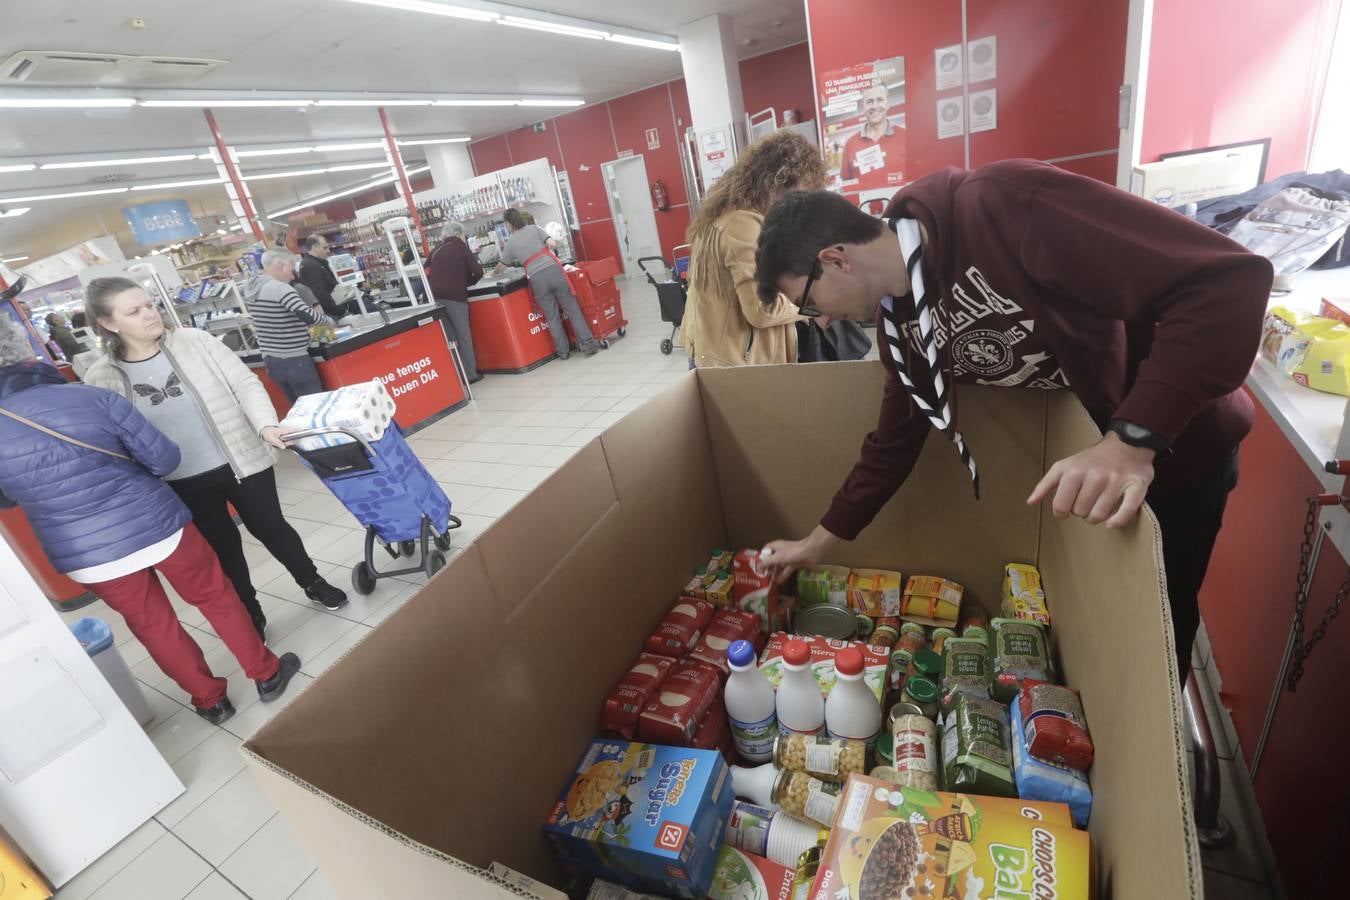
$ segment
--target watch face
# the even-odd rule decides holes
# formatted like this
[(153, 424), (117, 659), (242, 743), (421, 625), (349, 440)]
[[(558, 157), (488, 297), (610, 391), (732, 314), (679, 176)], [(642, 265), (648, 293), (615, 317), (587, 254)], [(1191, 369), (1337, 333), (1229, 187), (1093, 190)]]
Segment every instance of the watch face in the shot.
[(1142, 440), (1151, 436), (1151, 432), (1147, 429), (1133, 422), (1121, 422), (1121, 429), (1125, 436), (1133, 440)]

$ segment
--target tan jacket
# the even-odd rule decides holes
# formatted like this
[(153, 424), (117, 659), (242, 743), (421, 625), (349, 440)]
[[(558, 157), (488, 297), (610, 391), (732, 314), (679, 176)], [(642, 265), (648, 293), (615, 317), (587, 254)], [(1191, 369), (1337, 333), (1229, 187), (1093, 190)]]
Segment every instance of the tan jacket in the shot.
[(797, 359), (796, 321), (802, 320), (793, 304), (780, 294), (772, 307), (763, 306), (757, 294), (755, 274), (755, 250), (764, 217), (752, 211), (737, 210), (720, 217), (707, 234), (697, 237), (692, 248), (689, 297), (682, 325), (685, 348), (698, 367), (721, 367), (760, 364), (796, 363)]
[[(167, 330), (160, 344), (174, 370), (200, 406), (237, 479), (242, 479), (266, 470), (274, 464), (273, 450), (259, 436), (264, 428), (278, 425), (277, 415), (265, 388), (254, 373), (222, 342), (207, 332), (190, 328)], [(91, 366), (82, 379), (86, 384), (111, 390), (131, 400), (131, 379), (119, 362), (110, 355), (106, 355)]]

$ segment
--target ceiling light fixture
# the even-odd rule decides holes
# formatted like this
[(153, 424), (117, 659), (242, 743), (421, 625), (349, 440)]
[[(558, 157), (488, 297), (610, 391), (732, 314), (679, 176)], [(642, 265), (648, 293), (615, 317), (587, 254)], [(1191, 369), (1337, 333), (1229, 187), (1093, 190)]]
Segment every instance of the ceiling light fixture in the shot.
[(260, 157), (310, 153), (316, 149), (312, 146), (305, 146), (303, 147), (291, 147), (253, 150), (236, 150), (235, 156), (239, 158)]
[(575, 107), (584, 105), (584, 99), (570, 98), (546, 99), (548, 98), (523, 98), (518, 101), (518, 105), (524, 107)]
[(30, 207), (24, 207), (8, 208), (0, 207), (0, 218), (11, 218), (21, 216), (30, 211)]
[(369, 170), (390, 167), (388, 160), (382, 162), (345, 164), (328, 167), (325, 171), (329, 173), (351, 171)]
[(224, 180), (218, 176), (213, 178), (198, 179), (130, 186), (131, 191), (142, 191), (206, 185), (222, 184)]
[(507, 15), (496, 20), (498, 24), (527, 29), (562, 34), (575, 37), (597, 40), (602, 40), (609, 36), (607, 32), (601, 30), (547, 21)]
[(19, 256), (1, 259), (0, 258), (0, 262), (8, 264), (23, 261), (29, 259), (29, 256)]
[(469, 107), (508, 107), (520, 105), (520, 100), (516, 98), (504, 98), (500, 99), (454, 99), (438, 100), (434, 102), (434, 106)]
[(256, 99), (244, 98), (224, 99), (212, 97), (183, 99), (139, 99), (140, 106), (151, 108), (301, 108), (313, 105), (315, 101), (308, 99)]
[[(266, 215), (268, 219), (283, 216), (324, 203), (394, 182), (398, 176), (394, 174), (380, 176), (371, 180), (343, 190), (307, 200), (296, 205), (280, 210), (268, 212)], [(429, 171), (430, 166), (423, 166), (408, 170), (404, 173), (408, 178)]]
[(483, 22), (489, 22), (500, 18), (499, 13), (450, 5), (428, 0), (348, 0), (352, 2), (404, 11), (416, 12)]
[(52, 97), (34, 98), (0, 97), (0, 108), (21, 109), (61, 109), (84, 108), (122, 108), (134, 106), (136, 101), (131, 97), (105, 98), (92, 97), (86, 98), (64, 98)]
[(145, 164), (176, 162), (197, 160), (198, 153), (157, 156), (137, 157), (45, 163), (40, 166), (43, 171), (50, 170), (86, 168), (110, 167)]
[(393, 106), (431, 106), (434, 100), (428, 99), (340, 99), (338, 100), (316, 100), (316, 105), (322, 107), (370, 107)]
[(130, 191), (129, 187), (116, 187), (103, 189), (57, 193), (53, 194), (0, 198), (0, 203), (40, 201), (124, 193)]
[(406, 140), (400, 139), (395, 142), (400, 146), (411, 146), (434, 145), (460, 143), (466, 143), (470, 141), (471, 137), (463, 137), (442, 138), (426, 139), (412, 139)]
[(633, 36), (615, 33), (610, 33), (607, 39), (612, 42), (620, 43), (645, 48), (672, 51), (678, 51), (680, 47), (678, 41), (667, 41)]
[(36, 164), (30, 163), (22, 164), (0, 164), (0, 173), (10, 173), (31, 171), (37, 168)]
[(241, 177), (246, 181), (253, 181), (283, 178), (300, 177), (324, 174), (327, 170), (323, 168), (314, 168), (295, 171), (291, 171), (260, 174), (255, 174), (241, 173)]
[(384, 142), (380, 141), (375, 141), (371, 142), (335, 143), (316, 145), (313, 149), (317, 152), (336, 152), (373, 149), (384, 147)]

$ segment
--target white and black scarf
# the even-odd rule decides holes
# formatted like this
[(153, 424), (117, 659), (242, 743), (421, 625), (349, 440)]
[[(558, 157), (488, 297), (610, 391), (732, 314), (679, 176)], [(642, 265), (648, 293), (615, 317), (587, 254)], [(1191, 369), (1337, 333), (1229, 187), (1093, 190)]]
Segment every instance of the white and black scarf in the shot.
[(915, 310), (920, 345), (928, 364), (933, 402), (916, 386), (906, 363), (903, 333), (906, 326), (897, 310), (895, 298), (888, 296), (883, 299), (885, 342), (899, 377), (912, 400), (936, 429), (950, 437), (970, 473), (976, 499), (979, 499), (979, 476), (975, 462), (961, 432), (956, 428), (951, 408), (949, 391), (941, 370), (938, 348), (934, 338), (934, 307), (938, 298), (930, 299), (925, 289), (922, 267), (922, 245), (919, 224), (914, 218), (899, 217), (893, 222), (909, 276), (910, 292), (903, 300), (911, 301)]

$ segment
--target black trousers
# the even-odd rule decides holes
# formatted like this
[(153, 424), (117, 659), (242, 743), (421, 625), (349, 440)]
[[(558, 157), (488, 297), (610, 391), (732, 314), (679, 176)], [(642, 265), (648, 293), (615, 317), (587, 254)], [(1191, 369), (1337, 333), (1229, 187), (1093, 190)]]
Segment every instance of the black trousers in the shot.
[(313, 583), (319, 574), (299, 535), (285, 519), (278, 497), (274, 471), (272, 467), (238, 482), (228, 465), (201, 474), (169, 483), (191, 512), (196, 527), (216, 553), (223, 569), (249, 613), (256, 618), (263, 615), (250, 575), (241, 537), (226, 503), (233, 505), (245, 527), (287, 569), (298, 585), (306, 587)]
[(1191, 667), (1192, 649), (1200, 621), (1198, 596), (1222, 522), (1228, 496), (1238, 482), (1238, 457), (1236, 450), (1211, 469), (1187, 480), (1184, 484), (1151, 489), (1146, 499), (1159, 521), (1180, 677), (1184, 684)]

